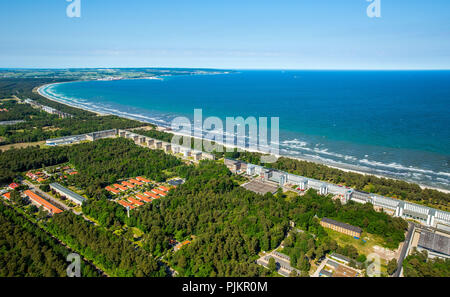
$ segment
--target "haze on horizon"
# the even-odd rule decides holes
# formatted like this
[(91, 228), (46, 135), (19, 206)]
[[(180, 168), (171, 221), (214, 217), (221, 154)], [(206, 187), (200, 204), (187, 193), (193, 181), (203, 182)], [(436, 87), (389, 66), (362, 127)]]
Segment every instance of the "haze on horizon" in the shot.
[(298, 0), (270, 1), (264, 0), (231, 0), (227, 1), (201, 0), (186, 1), (182, 0), (162, 1), (144, 0), (126, 1), (98, 0), (81, 0), (81, 18), (69, 18), (66, 14), (66, 8), (70, 3), (65, 0), (20, 0), (0, 2), (0, 68), (52, 68), (173, 67), (239, 69), (450, 69), (450, 0), (381, 0), (381, 18), (369, 18), (365, 12), (370, 3), (365, 0), (324, 0), (320, 1)]

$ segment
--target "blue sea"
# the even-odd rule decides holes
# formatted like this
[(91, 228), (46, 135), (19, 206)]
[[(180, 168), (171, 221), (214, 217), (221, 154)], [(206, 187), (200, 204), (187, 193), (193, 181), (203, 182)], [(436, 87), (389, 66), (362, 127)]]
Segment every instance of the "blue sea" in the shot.
[(156, 79), (75, 82), (52, 85), (42, 88), (41, 92), (47, 96), (64, 103), (100, 112), (118, 115), (167, 126), (175, 116), (193, 117), (194, 108), (202, 108), (204, 118), (208, 116), (224, 117), (280, 117), (280, 154), (327, 164), (332, 166), (396, 178), (450, 190), (450, 71), (237, 71), (229, 74), (172, 76)]

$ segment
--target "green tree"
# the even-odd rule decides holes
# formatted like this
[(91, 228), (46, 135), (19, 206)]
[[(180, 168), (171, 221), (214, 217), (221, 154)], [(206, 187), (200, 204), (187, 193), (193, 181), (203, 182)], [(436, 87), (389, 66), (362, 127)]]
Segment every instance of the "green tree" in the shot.
[(393, 275), (397, 269), (398, 264), (396, 259), (394, 258), (392, 259), (388, 262), (387, 268), (387, 272), (389, 275)]
[(268, 262), (268, 268), (271, 272), (275, 272), (277, 267), (275, 260), (273, 257), (270, 257), (269, 261)]

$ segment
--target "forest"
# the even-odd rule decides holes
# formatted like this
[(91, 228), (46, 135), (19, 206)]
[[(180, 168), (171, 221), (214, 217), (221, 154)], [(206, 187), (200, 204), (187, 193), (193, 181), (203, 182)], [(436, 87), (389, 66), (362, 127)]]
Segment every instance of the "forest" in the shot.
[(83, 134), (96, 131), (112, 129), (117, 129), (132, 128), (142, 126), (143, 123), (111, 115), (105, 116), (97, 116), (94, 114), (76, 116), (72, 118), (60, 118), (56, 115), (52, 115), (40, 110), (32, 108), (29, 104), (21, 104), (11, 100), (0, 104), (0, 108), (7, 108), (8, 112), (0, 112), (0, 120), (26, 120), (23, 122), (6, 126), (0, 126), (0, 130), (1, 144), (23, 143), (40, 141), (65, 136)]
[(64, 212), (54, 216), (50, 221), (47, 226), (50, 232), (66, 243), (73, 249), (81, 254), (103, 270), (110, 276), (125, 277), (137, 276), (138, 277), (165, 276), (165, 272), (164, 267), (160, 266), (154, 258), (144, 250), (138, 248), (132, 243), (126, 239), (115, 235), (108, 231), (97, 227), (71, 212)]
[[(65, 260), (70, 251), (34, 224), (30, 223), (28, 220), (11, 208), (0, 202), (0, 277), (67, 277), (66, 269), (69, 263)], [(82, 261), (81, 266), (81, 275), (84, 277), (90, 277), (99, 276), (99, 273), (89, 265)]]
[(405, 277), (448, 277), (450, 274), (450, 259), (430, 258), (427, 257), (427, 252), (425, 251), (420, 252), (415, 250), (408, 256), (407, 256), (403, 262), (403, 271)]
[(319, 224), (319, 218), (326, 216), (359, 226), (368, 232), (372, 232), (385, 238), (385, 245), (395, 249), (404, 238), (403, 233), (407, 225), (404, 220), (376, 212), (370, 204), (363, 206), (353, 204), (341, 205), (327, 197), (321, 196), (310, 189), (304, 196), (288, 200), (271, 194), (259, 195), (244, 189), (233, 182), (231, 174), (225, 166), (211, 161), (202, 161), (198, 167), (184, 165), (173, 168), (179, 176), (187, 179), (186, 183), (171, 191), (167, 197), (131, 211), (131, 218), (126, 218), (125, 209), (112, 205), (116, 203), (101, 199), (97, 201), (92, 200), (82, 207), (86, 213), (110, 227), (125, 225), (137, 227), (144, 232), (143, 243), (144, 249), (156, 256), (164, 255), (170, 248), (169, 239), (174, 238), (179, 241), (194, 238), (191, 244), (172, 254), (168, 253), (167, 260), (183, 276), (248, 276), (267, 275), (268, 271), (257, 266), (254, 262), (258, 257), (258, 252), (271, 250), (278, 247), (287, 234), (290, 220), (294, 221), (297, 227), (317, 237), (317, 241), (308, 244), (310, 238), (299, 238), (299, 246), (293, 243), (291, 251), (295, 251), (295, 255), (287, 249), (287, 253), (291, 254), (295, 265), (302, 270), (307, 270), (309, 266), (304, 262), (317, 259), (327, 252), (336, 251), (359, 261), (361, 257), (352, 246), (338, 246)]
[(36, 146), (0, 152), (0, 183), (10, 183), (25, 171), (69, 162), (76, 167), (80, 174), (69, 177), (63, 184), (70, 184), (85, 189), (88, 196), (105, 196), (104, 187), (120, 179), (140, 175), (145, 175), (154, 180), (161, 181), (166, 178), (162, 170), (181, 165), (181, 161), (175, 157), (166, 154), (162, 151), (145, 149), (136, 145), (130, 140), (119, 138), (113, 139), (104, 139), (93, 142), (82, 143), (70, 146), (54, 147), (42, 149)]

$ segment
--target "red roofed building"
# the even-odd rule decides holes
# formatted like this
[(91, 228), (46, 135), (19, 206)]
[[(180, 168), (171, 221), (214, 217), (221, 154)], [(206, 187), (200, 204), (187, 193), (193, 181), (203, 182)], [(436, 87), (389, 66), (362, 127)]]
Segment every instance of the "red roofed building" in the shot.
[(134, 179), (130, 179), (129, 182), (140, 186), (141, 185), (142, 185), (144, 184)]
[(150, 197), (154, 199), (158, 199), (161, 197), (159, 196), (154, 193), (150, 192), (145, 192), (144, 194), (149, 196)]
[(10, 200), (11, 193), (9, 192), (5, 193), (2, 195), (2, 196), (9, 200)]
[(128, 197), (128, 200), (134, 204), (138, 206), (141, 206), (145, 204), (140, 201), (132, 197)]
[(159, 189), (163, 191), (168, 192), (170, 189), (164, 186), (160, 186)]
[(158, 189), (152, 189), (153, 192), (162, 196), (166, 196), (167, 194), (167, 193), (162, 191)]
[(63, 211), (61, 210), (49, 202), (44, 199), (33, 192), (29, 190), (26, 190), (24, 193), (31, 201), (39, 207), (41, 206), (52, 214), (62, 213), (61, 212)]
[(135, 186), (132, 184), (126, 181), (125, 181), (121, 183), (123, 184), (122, 185), (126, 186), (130, 188), (134, 188)]
[(142, 177), (136, 177), (136, 179), (140, 181), (145, 183), (149, 183), (151, 181)]
[(131, 209), (132, 205), (128, 202), (123, 200), (119, 200), (118, 203), (124, 207), (127, 208), (125, 207), (130, 207)]
[(113, 185), (121, 191), (123, 191), (127, 190), (127, 188), (119, 184), (115, 184)]
[(178, 244), (178, 245), (175, 246), (174, 250), (177, 251), (182, 248), (182, 247), (191, 243), (189, 240), (187, 240), (183, 242)]
[(145, 202), (151, 202), (151, 198), (150, 200), (148, 197), (141, 194), (136, 194), (136, 197), (141, 200)]
[(120, 191), (109, 186), (108, 186), (104, 189), (108, 190), (108, 191), (113, 193), (114, 194), (118, 194)]
[(20, 186), (16, 183), (11, 183), (9, 186), (9, 188), (13, 190), (17, 188), (18, 187)]

